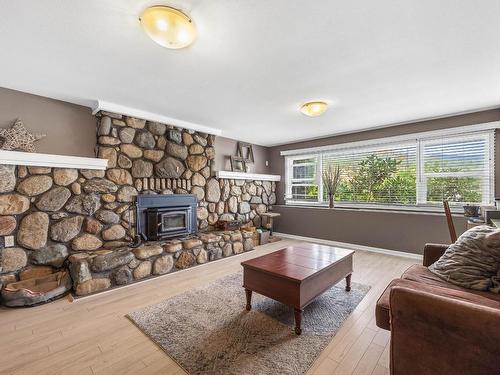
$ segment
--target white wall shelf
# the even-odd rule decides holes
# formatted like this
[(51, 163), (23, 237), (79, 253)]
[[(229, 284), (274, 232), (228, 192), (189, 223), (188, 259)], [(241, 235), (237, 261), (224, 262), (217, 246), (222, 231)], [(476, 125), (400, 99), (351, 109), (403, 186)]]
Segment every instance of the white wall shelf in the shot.
[(47, 154), (0, 150), (0, 164), (12, 165), (35, 166), (46, 167), (69, 168), (82, 169), (105, 170), (107, 166), (107, 159), (81, 157), (60, 155)]
[(282, 180), (280, 175), (263, 174), (253, 173), (235, 172), (231, 171), (215, 171), (215, 177), (223, 179), (230, 179), (247, 180), (278, 181)]

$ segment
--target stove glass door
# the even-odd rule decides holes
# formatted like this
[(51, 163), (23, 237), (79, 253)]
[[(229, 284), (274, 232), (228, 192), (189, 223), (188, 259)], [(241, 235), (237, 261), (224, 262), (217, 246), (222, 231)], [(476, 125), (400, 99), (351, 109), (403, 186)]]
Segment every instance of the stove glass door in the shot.
[(161, 233), (176, 232), (181, 231), (186, 229), (188, 224), (187, 221), (187, 215), (186, 211), (173, 211), (169, 212), (161, 213)]

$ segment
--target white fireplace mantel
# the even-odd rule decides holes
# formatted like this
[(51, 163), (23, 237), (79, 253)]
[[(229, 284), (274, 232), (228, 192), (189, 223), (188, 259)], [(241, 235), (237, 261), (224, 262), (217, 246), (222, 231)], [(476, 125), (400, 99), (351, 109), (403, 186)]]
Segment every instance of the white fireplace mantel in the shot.
[(73, 156), (58, 155), (38, 153), (31, 153), (25, 152), (0, 150), (0, 164), (9, 165), (35, 166), (46, 167), (67, 168), (82, 169), (105, 170), (107, 166), (107, 159), (81, 157)]
[(237, 172), (229, 171), (215, 171), (215, 177), (222, 179), (230, 179), (245, 180), (268, 181), (280, 181), (282, 176), (278, 175), (265, 174), (251, 173)]

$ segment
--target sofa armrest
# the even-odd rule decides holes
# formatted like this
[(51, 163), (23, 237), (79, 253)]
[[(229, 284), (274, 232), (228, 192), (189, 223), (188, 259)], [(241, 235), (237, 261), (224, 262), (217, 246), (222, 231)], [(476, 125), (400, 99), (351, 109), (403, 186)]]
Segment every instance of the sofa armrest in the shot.
[(438, 260), (444, 253), (448, 247), (448, 246), (449, 245), (428, 243), (424, 246), (423, 265), (424, 266), (428, 267), (429, 266)]
[(498, 360), (500, 356), (500, 303), (498, 308), (493, 307), (442, 296), (407, 287), (394, 286), (390, 294), (391, 342), (391, 374), (395, 375), (404, 374), (492, 374), (498, 371)]

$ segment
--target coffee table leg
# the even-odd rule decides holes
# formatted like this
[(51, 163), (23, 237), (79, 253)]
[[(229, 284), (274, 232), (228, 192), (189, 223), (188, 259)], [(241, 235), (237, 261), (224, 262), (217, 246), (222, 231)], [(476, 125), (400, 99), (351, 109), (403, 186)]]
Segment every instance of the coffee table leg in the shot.
[(352, 290), (351, 289), (351, 275), (353, 274), (350, 274), (346, 276), (346, 286), (345, 290), (348, 291)]
[(301, 328), (301, 324), (302, 310), (300, 309), (295, 308), (294, 310), (295, 320), (295, 333), (298, 335), (300, 335), (302, 331)]
[(246, 310), (250, 311), (251, 309), (251, 305), (252, 291), (248, 289), (245, 289), (246, 295)]

